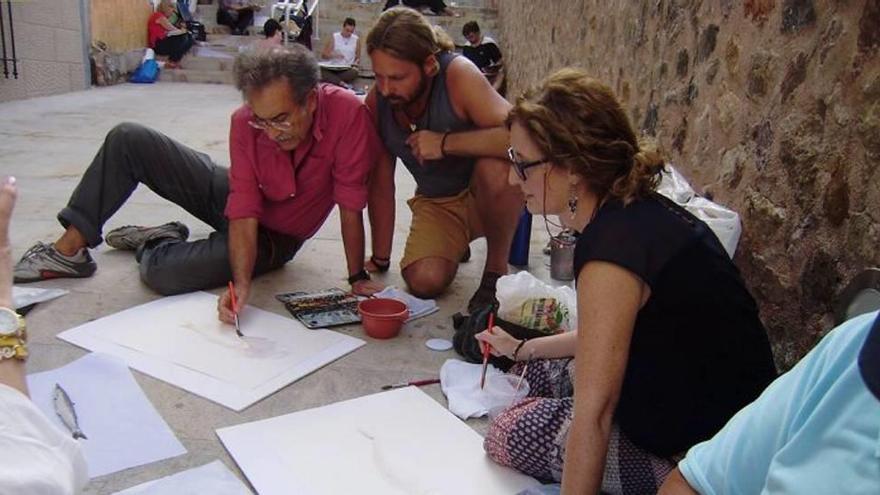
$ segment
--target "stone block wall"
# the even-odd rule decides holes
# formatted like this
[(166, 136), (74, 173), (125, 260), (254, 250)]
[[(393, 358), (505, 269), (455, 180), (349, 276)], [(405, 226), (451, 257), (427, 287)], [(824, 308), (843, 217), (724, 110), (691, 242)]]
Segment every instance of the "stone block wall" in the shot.
[(860, 270), (880, 263), (880, 0), (759, 0), (553, 1), (507, 0), (498, 3), (502, 42), (512, 96), (561, 67), (572, 65), (584, 67), (615, 90), (639, 130), (657, 138), (670, 161), (687, 175), (696, 189), (737, 210), (742, 216), (744, 232), (735, 260), (759, 303), (773, 342), (779, 366), (787, 369), (833, 326), (832, 305), (845, 283)]
[[(81, 8), (80, 0), (24, 0), (12, 3), (12, 17), (18, 62), (18, 79), (6, 78), (0, 72), (0, 102), (56, 94), (85, 89), (88, 67), (84, 62)], [(4, 3), (4, 25), (6, 29), (7, 56), (11, 56), (8, 12)], [(10, 73), (13, 67), (9, 64)]]

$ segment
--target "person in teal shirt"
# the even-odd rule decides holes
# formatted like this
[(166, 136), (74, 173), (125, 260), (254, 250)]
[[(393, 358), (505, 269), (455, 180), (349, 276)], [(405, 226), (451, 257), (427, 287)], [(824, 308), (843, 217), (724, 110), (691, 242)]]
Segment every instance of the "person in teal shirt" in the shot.
[(660, 494), (831, 494), (880, 494), (880, 320), (876, 312), (853, 318), (832, 331), (804, 358), (791, 370), (774, 381), (760, 397), (737, 413), (715, 437), (691, 448), (660, 490)]

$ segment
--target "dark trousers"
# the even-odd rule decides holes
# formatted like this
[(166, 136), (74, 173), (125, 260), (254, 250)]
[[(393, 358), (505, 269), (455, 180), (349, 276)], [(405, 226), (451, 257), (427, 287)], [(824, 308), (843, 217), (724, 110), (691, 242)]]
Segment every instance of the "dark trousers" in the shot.
[[(232, 277), (229, 261), (228, 238), (228, 224), (224, 211), (229, 189), (228, 170), (213, 163), (208, 156), (183, 145), (158, 132), (136, 124), (124, 123), (112, 129), (72, 195), (67, 206), (57, 216), (64, 228), (72, 225), (85, 237), (90, 247), (94, 248), (102, 242), (102, 226), (124, 203), (139, 184), (144, 184), (160, 196), (176, 204), (215, 229), (207, 239), (189, 242), (167, 241), (144, 246), (138, 253), (141, 280), (150, 288), (165, 296), (225, 285)], [(297, 239), (259, 227), (255, 276), (281, 267), (292, 258), (302, 244)]]
[(167, 55), (172, 62), (179, 62), (194, 44), (194, 39), (190, 33), (174, 36), (168, 36), (156, 42), (155, 48), (155, 52), (160, 55)]
[(345, 86), (345, 83), (352, 83), (358, 76), (358, 72), (356, 69), (352, 68), (342, 71), (335, 71), (321, 67), (320, 71), (321, 73), (321, 81), (329, 83), (339, 86)]
[(254, 12), (253, 10), (247, 9), (236, 11), (218, 8), (216, 20), (218, 24), (229, 26), (232, 30), (232, 34), (241, 34), (253, 23)]
[(417, 10), (423, 7), (429, 7), (435, 14), (439, 14), (445, 11), (448, 8), (443, 0), (387, 0), (385, 6), (383, 7), (383, 11), (393, 7), (398, 6), (402, 3), (403, 5)]

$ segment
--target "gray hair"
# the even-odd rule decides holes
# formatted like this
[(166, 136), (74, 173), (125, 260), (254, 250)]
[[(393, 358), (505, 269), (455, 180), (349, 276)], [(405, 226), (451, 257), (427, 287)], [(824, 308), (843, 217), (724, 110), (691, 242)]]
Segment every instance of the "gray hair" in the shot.
[(254, 90), (258, 90), (279, 79), (285, 79), (289, 85), (297, 105), (303, 105), (309, 92), (316, 87), (320, 79), (320, 68), (313, 53), (298, 43), (287, 47), (278, 47), (267, 50), (248, 50), (237, 56), (234, 66), (235, 82), (236, 87), (246, 96)]

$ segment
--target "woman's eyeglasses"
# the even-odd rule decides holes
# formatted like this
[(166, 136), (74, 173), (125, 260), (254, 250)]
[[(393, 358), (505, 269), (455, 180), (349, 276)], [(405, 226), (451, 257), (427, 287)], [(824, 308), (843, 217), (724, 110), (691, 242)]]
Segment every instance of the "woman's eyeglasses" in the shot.
[(543, 164), (549, 161), (547, 158), (531, 161), (523, 161), (516, 158), (513, 148), (509, 146), (508, 151), (508, 157), (517, 175), (521, 181), (525, 182), (526, 180), (525, 170), (529, 168)]

